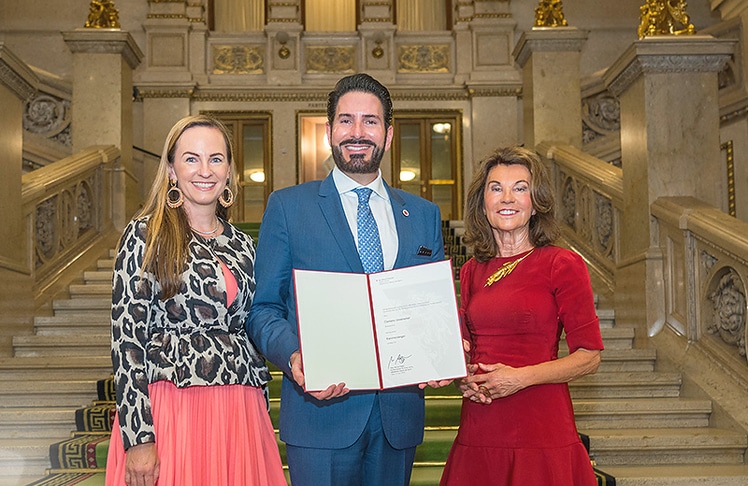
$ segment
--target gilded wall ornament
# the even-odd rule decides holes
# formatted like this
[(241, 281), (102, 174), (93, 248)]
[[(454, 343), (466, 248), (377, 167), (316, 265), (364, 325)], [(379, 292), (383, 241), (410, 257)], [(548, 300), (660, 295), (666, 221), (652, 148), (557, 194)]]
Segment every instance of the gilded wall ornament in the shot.
[(354, 48), (350, 46), (307, 46), (305, 50), (306, 54), (306, 73), (351, 73), (355, 72), (355, 55)]
[(262, 74), (264, 71), (264, 58), (263, 53), (265, 49), (261, 46), (248, 46), (244, 45), (224, 46), (217, 45), (213, 47), (213, 74)]
[(540, 0), (538, 7), (535, 10), (535, 27), (560, 27), (567, 26), (567, 22), (564, 16), (562, 0)]
[(112, 0), (92, 0), (90, 5), (88, 18), (85, 24), (85, 28), (120, 28), (119, 13)]
[(637, 31), (640, 40), (647, 36), (662, 35), (678, 35), (685, 34), (690, 35), (695, 33), (695, 29), (686, 11), (687, 4), (685, 0), (646, 0), (646, 3), (640, 7), (640, 24)]
[(448, 73), (450, 64), (450, 45), (399, 45), (398, 66), (398, 72), (405, 73)]

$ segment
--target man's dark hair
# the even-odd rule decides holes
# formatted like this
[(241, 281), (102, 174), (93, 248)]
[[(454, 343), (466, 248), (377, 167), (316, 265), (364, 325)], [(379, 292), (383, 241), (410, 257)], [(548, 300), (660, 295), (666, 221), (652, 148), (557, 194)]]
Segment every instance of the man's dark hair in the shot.
[(388, 89), (378, 81), (369, 75), (364, 73), (358, 73), (340, 79), (336, 84), (334, 90), (330, 92), (328, 97), (327, 112), (328, 121), (332, 126), (340, 98), (347, 93), (352, 92), (360, 92), (373, 94), (379, 99), (382, 105), (384, 118), (385, 128), (389, 127), (392, 122), (392, 102)]

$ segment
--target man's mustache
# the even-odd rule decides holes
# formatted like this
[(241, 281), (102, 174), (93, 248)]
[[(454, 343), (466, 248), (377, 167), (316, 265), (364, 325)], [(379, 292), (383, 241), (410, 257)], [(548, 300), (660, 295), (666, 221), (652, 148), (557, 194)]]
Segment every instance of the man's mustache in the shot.
[(366, 139), (347, 139), (340, 142), (339, 146), (350, 144), (363, 145), (368, 145), (376, 147), (376, 143), (370, 140)]

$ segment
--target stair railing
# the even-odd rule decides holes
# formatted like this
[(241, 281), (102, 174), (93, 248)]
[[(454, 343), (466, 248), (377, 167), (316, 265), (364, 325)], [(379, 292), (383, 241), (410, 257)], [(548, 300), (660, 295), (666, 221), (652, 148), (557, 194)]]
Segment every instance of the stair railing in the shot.
[(731, 367), (737, 366), (733, 373), (744, 376), (748, 388), (748, 344), (746, 340), (746, 286), (748, 282), (748, 223), (739, 220), (712, 206), (692, 197), (660, 197), (652, 204), (652, 213), (658, 224), (659, 242), (664, 254), (664, 273), (666, 324), (692, 343), (700, 342), (706, 353)]
[(74, 261), (100, 240), (112, 227), (113, 214), (123, 211), (123, 182), (120, 167), (120, 150), (114, 146), (94, 146), (22, 176), (22, 197), (24, 228), (27, 233), (24, 237), (26, 261), (19, 263), (18, 269), (31, 276), (35, 290), (46, 288), (64, 268)]
[(615, 285), (615, 270), (619, 260), (620, 238), (619, 230), (623, 200), (623, 178), (621, 169), (568, 145), (552, 145), (548, 143), (540, 143), (537, 148), (548, 164), (554, 180), (557, 216), (562, 228), (562, 234), (567, 243), (586, 260), (590, 269), (608, 288), (612, 292)]

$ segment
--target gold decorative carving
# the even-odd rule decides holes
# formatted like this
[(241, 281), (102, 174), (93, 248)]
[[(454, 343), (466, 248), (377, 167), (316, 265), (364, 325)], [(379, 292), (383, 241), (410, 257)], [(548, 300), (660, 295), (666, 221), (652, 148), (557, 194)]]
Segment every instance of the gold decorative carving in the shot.
[(145, 99), (172, 98), (191, 98), (195, 90), (191, 88), (179, 89), (151, 89), (142, 87), (138, 87), (136, 101), (141, 101)]
[(260, 74), (264, 72), (264, 59), (263, 54), (264, 48), (261, 46), (248, 46), (244, 45), (224, 46), (217, 45), (213, 47), (213, 74)]
[(485, 97), (518, 97), (522, 95), (522, 87), (517, 87), (511, 88), (482, 88), (478, 89), (474, 88), (470, 88), (468, 91), (470, 98)]
[(145, 16), (149, 19), (187, 19), (186, 15), (182, 14), (153, 14), (150, 13)]
[(85, 28), (120, 28), (120, 24), (118, 15), (119, 13), (112, 0), (92, 0), (90, 4), (88, 18), (85, 24)]
[(450, 45), (401, 45), (399, 46), (398, 65), (398, 72), (405, 73), (412, 72), (445, 73), (449, 72), (450, 56)]
[(535, 27), (560, 27), (567, 26), (567, 22), (564, 16), (562, 0), (540, 0), (538, 7), (535, 10)]
[(728, 212), (731, 216), (736, 217), (735, 188), (735, 172), (733, 140), (730, 140), (720, 145), (720, 149), (725, 151), (726, 159), (727, 182), (728, 202)]
[(640, 39), (648, 36), (659, 35), (679, 35), (683, 34), (690, 35), (695, 33), (695, 29), (686, 11), (687, 4), (685, 0), (646, 0), (646, 3), (640, 7), (640, 24), (637, 32)]
[(349, 46), (306, 46), (306, 73), (350, 73), (355, 72), (355, 53), (353, 47)]
[(235, 92), (197, 91), (193, 99), (202, 102), (208, 101), (215, 102), (319, 102), (322, 109), (326, 106), (328, 92), (310, 92), (306, 93), (302, 92)]

